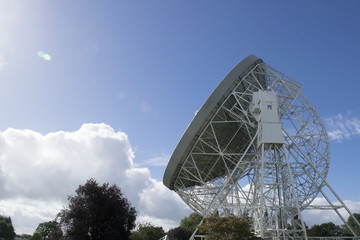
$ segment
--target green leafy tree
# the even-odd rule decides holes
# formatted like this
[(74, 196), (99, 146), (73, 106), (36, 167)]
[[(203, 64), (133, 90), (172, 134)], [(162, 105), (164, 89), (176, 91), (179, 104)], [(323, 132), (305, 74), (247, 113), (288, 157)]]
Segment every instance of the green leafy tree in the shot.
[(237, 239), (241, 239), (256, 240), (261, 238), (255, 236), (251, 229), (251, 221), (246, 217), (241, 218), (233, 216), (223, 217), (212, 216), (204, 219), (203, 224), (199, 228), (200, 232), (206, 235), (206, 240), (222, 240)]
[(61, 228), (64, 229), (63, 234), (63, 239), (90, 240), (110, 240), (114, 239), (121, 240), (125, 240), (129, 239), (131, 231), (135, 226), (136, 212), (127, 199), (123, 195), (120, 189), (115, 185), (110, 186), (106, 183), (100, 186), (94, 179), (89, 179), (85, 185), (80, 185), (76, 192), (76, 196), (69, 196), (69, 206), (61, 211), (57, 216)]
[(341, 227), (331, 222), (326, 222), (328, 223), (323, 223), (319, 225), (314, 225), (308, 230), (307, 231), (307, 235), (309, 236), (316, 237), (339, 236), (343, 236), (343, 232)]
[(130, 240), (157, 240), (164, 236), (166, 234), (165, 233), (162, 227), (157, 227), (153, 225), (150, 223), (142, 223), (138, 225), (138, 230), (131, 233), (130, 238)]
[(185, 229), (180, 226), (179, 227), (171, 229), (168, 231), (167, 235), (169, 239), (170, 240), (187, 240), (191, 237), (192, 233), (192, 232)]
[(186, 230), (192, 233), (194, 232), (198, 225), (201, 221), (203, 217), (202, 216), (201, 214), (194, 212), (195, 213), (191, 213), (188, 217), (183, 218), (180, 223), (180, 227), (181, 227)]
[(43, 239), (41, 234), (38, 232), (34, 232), (33, 236), (29, 239), (32, 240), (42, 240)]
[(16, 235), (14, 229), (11, 218), (9, 217), (4, 216), (0, 215), (0, 239), (8, 240), (12, 240), (14, 239)]
[(49, 222), (44, 222), (39, 224), (35, 232), (37, 232), (41, 234), (43, 240), (47, 240), (50, 239), (50, 233), (56, 229), (57, 229), (58, 225), (57, 222), (53, 221), (47, 221)]
[(16, 238), (21, 239), (30, 239), (32, 236), (28, 234), (24, 234), (18, 235), (17, 233)]
[[(347, 222), (347, 223), (353, 230), (357, 236), (360, 236), (360, 228), (359, 226), (351, 216), (349, 216)], [(351, 236), (353, 235), (349, 229), (348, 229), (346, 225), (343, 225), (343, 231), (345, 236)], [(360, 222), (360, 213), (354, 213), (353, 216), (358, 220), (356, 221)]]

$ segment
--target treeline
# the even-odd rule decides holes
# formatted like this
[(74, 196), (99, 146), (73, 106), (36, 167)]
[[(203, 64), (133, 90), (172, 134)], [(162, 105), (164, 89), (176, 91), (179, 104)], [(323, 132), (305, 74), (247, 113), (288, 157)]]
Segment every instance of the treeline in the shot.
[[(44, 222), (39, 224), (32, 236), (26, 234), (16, 235), (13, 227), (11, 217), (0, 216), (0, 240), (28, 239), (33, 240), (71, 240), (75, 239), (96, 240), (157, 240), (167, 235), (169, 240), (188, 240), (203, 218), (200, 214), (194, 213), (182, 219), (179, 226), (170, 230), (166, 233), (162, 227), (156, 226), (150, 223), (145, 223), (135, 224), (137, 213), (135, 209), (116, 185), (110, 185), (107, 183), (100, 185), (93, 179), (89, 179), (84, 185), (80, 185), (76, 191), (76, 194), (68, 197), (69, 205), (60, 211), (53, 221)], [(217, 216), (211, 216), (204, 219), (197, 234), (202, 235), (206, 235), (206, 239), (247, 239), (255, 240), (259, 238), (254, 235), (251, 230), (252, 223), (249, 218), (227, 217), (221, 218)], [(352, 236), (351, 231), (344, 225), (339, 226), (331, 222), (327, 222), (319, 225), (314, 225), (310, 228), (307, 227), (307, 234), (309, 237), (344, 236)], [(360, 228), (350, 216), (346, 223), (354, 230), (356, 235), (360, 236)], [(360, 222), (360, 214), (354, 214), (355, 218)]]
[[(331, 222), (327, 222), (319, 225), (315, 224), (311, 228), (307, 229), (307, 235), (313, 237), (318, 237), (325, 236), (323, 237), (332, 236), (340, 237), (345, 236), (353, 236), (352, 232), (349, 229), (345, 224), (343, 225), (337, 225)], [(347, 220), (347, 224), (351, 227), (357, 236), (360, 236), (360, 229), (358, 225), (350, 215)], [(357, 219), (358, 222), (360, 222), (360, 213), (356, 213), (352, 215)]]
[[(255, 236), (251, 230), (251, 221), (248, 217), (241, 218), (233, 216), (227, 217), (210, 216), (210, 217), (205, 218), (198, 230), (197, 235), (206, 235), (206, 240), (240, 239), (257, 240), (262, 239)], [(202, 219), (201, 215), (197, 213), (193, 213), (182, 219), (179, 226), (171, 229), (166, 234), (163, 230), (162, 227), (156, 227), (150, 224), (140, 224), (137, 230), (132, 232), (130, 236), (130, 240), (157, 240), (166, 235), (168, 240), (188, 240), (198, 226)]]
[[(251, 231), (251, 222), (249, 218), (227, 217), (214, 217), (213, 216), (205, 219), (198, 232), (199, 235), (207, 235), (207, 240), (218, 239), (241, 239), (243, 238), (255, 240), (260, 238), (256, 237)], [(128, 238), (123, 238), (121, 239), (140, 240), (157, 240), (167, 235), (169, 240), (188, 240), (202, 219), (201, 215), (197, 213), (191, 213), (189, 216), (182, 219), (179, 226), (171, 229), (167, 233), (161, 226), (155, 226), (150, 223), (141, 223), (133, 230), (131, 232)], [(352, 236), (352, 234), (346, 225), (337, 225), (331, 222), (327, 222), (320, 224), (316, 224), (309, 228), (306, 225), (308, 237), (339, 237)], [(40, 223), (36, 230), (32, 236), (27, 234), (17, 235), (17, 239), (28, 239), (32, 240), (53, 239), (66, 239), (66, 238), (54, 236), (59, 227), (59, 223), (52, 221)], [(11, 218), (2, 216), (0, 216), (0, 239), (13, 240), (15, 235), (11, 222)], [(347, 221), (347, 223), (355, 232), (359, 237), (360, 233), (360, 228), (350, 216)], [(354, 216), (359, 222), (360, 218), (360, 214), (354, 214)], [(88, 238), (92, 239), (96, 238)]]
[(162, 227), (157, 227), (149, 223), (141, 223), (137, 226), (136, 230), (132, 231), (130, 236), (130, 240), (157, 240), (167, 235), (170, 240), (174, 239), (175, 240), (180, 240), (184, 239), (188, 240), (200, 222), (202, 218), (201, 214), (196, 213), (192, 213), (187, 217), (183, 218), (180, 223), (180, 226), (171, 229), (166, 233)]

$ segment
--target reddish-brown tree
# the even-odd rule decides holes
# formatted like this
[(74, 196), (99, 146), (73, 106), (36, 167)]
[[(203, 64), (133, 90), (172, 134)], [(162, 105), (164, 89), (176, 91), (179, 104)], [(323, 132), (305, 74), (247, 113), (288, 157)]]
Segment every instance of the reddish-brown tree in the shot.
[(106, 183), (100, 186), (94, 179), (89, 179), (85, 185), (80, 185), (76, 192), (76, 196), (68, 196), (69, 206), (61, 211), (57, 216), (60, 226), (63, 231), (63, 239), (80, 240), (125, 240), (129, 239), (130, 231), (135, 228), (136, 212), (127, 199), (123, 195), (119, 188), (115, 185), (110, 186)]

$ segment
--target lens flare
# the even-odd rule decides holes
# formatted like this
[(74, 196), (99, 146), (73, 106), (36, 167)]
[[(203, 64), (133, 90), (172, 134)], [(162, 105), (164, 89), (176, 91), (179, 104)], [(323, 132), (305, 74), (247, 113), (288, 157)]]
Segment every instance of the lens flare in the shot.
[(43, 57), (45, 53), (42, 51), (38, 51), (37, 54), (39, 57), (43, 58)]
[(45, 53), (42, 51), (38, 51), (37, 53), (38, 57), (42, 58), (47, 61), (50, 61), (51, 60), (51, 56), (49, 54)]
[(43, 57), (46, 61), (50, 61), (51, 60), (51, 56), (49, 54), (45, 54)]

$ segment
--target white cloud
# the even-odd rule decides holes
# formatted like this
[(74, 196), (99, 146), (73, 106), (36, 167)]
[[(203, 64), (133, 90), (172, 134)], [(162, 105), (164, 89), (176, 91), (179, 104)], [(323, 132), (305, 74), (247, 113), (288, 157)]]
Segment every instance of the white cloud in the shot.
[(156, 157), (150, 158), (150, 159), (139, 164), (141, 166), (148, 166), (163, 167), (167, 166), (167, 164), (170, 158), (170, 156), (166, 154), (162, 154), (162, 155)]
[[(161, 218), (159, 219), (168, 218), (172, 215), (179, 216), (186, 212), (188, 208), (185, 205), (176, 194), (177, 193), (172, 192), (165, 188), (163, 184), (152, 179), (152, 187), (145, 189), (140, 193), (140, 197), (139, 206), (148, 215), (152, 215), (156, 218)], [(169, 199), (173, 199), (173, 201), (168, 201)]]
[[(62, 207), (67, 205), (67, 195), (72, 194), (77, 187), (91, 177), (96, 179), (100, 183), (106, 182), (117, 184), (138, 211), (137, 222), (151, 222), (156, 225), (163, 226), (164, 230), (177, 226), (181, 218), (188, 215), (191, 211), (180, 198), (177, 194), (169, 190), (160, 182), (152, 178), (149, 169), (144, 167), (140, 168), (134, 162), (135, 157), (130, 143), (126, 134), (122, 132), (116, 132), (109, 126), (105, 124), (84, 124), (79, 130), (71, 132), (53, 132), (45, 135), (29, 130), (8, 129), (0, 133), (0, 203), (0, 214), (11, 216), (17, 233), (32, 233), (40, 222), (52, 220)], [(334, 211), (305, 210), (304, 219), (309, 226), (331, 221), (337, 224), (343, 224)], [(352, 212), (360, 212), (360, 202), (346, 200), (345, 202)], [(162, 165), (170, 156), (161, 155), (160, 157), (149, 160), (147, 164)], [(314, 204), (322, 205), (327, 203), (324, 198), (315, 198)], [(348, 218), (343, 208), (339, 210)]]
[(349, 112), (345, 116), (341, 114), (336, 115), (336, 116), (325, 119), (325, 122), (330, 140), (334, 140), (340, 142), (344, 140), (348, 140), (352, 137), (350, 136), (359, 135), (360, 133), (360, 119), (354, 116)]
[(0, 133), (0, 189), (1, 193), (0, 200), (0, 214), (11, 216), (17, 233), (32, 233), (40, 222), (52, 220), (62, 207), (67, 205), (67, 195), (73, 194), (78, 185), (83, 184), (90, 178), (94, 178), (100, 183), (106, 182), (117, 184), (138, 211), (138, 219), (141, 221), (154, 219), (153, 223), (161, 225), (166, 229), (176, 226), (181, 218), (191, 212), (175, 193), (170, 191), (161, 183), (152, 178), (148, 168), (136, 168), (133, 162), (134, 154), (126, 134), (122, 132), (116, 132), (109, 126), (105, 124), (84, 124), (79, 130), (72, 132), (53, 132), (45, 135), (29, 130), (8, 129)]
[(59, 209), (61, 209), (63, 205), (61, 201), (49, 201), (37, 200), (26, 198), (16, 198), (14, 199), (6, 199), (0, 200), (0, 214), (4, 215), (8, 215), (12, 216), (12, 221), (15, 226), (22, 226), (19, 227), (22, 231), (18, 233), (33, 233), (38, 223), (48, 221), (54, 219)]
[[(312, 210), (307, 210), (303, 211), (303, 214), (304, 220), (309, 227), (310, 227), (315, 224), (319, 224), (327, 222), (332, 222), (338, 225), (342, 225), (344, 223), (343, 222), (339, 216), (338, 216), (334, 210), (318, 210), (310, 209)], [(347, 206), (352, 213), (360, 213), (360, 202), (353, 201), (349, 200), (344, 200), (345, 205)], [(315, 199), (314, 200), (311, 205), (316, 205), (329, 206), (328, 201), (324, 198), (319, 197)], [(338, 210), (345, 220), (347, 220), (349, 216), (345, 208), (341, 208)], [(340, 206), (341, 204), (337, 202), (332, 203), (336, 206)]]
[[(179, 226), (179, 221), (172, 219), (168, 218), (162, 219), (142, 215), (137, 217), (137, 226), (141, 223), (151, 223), (155, 226), (162, 226), (165, 232), (172, 228)], [(190, 212), (186, 212), (189, 213), (186, 215), (189, 215)]]

